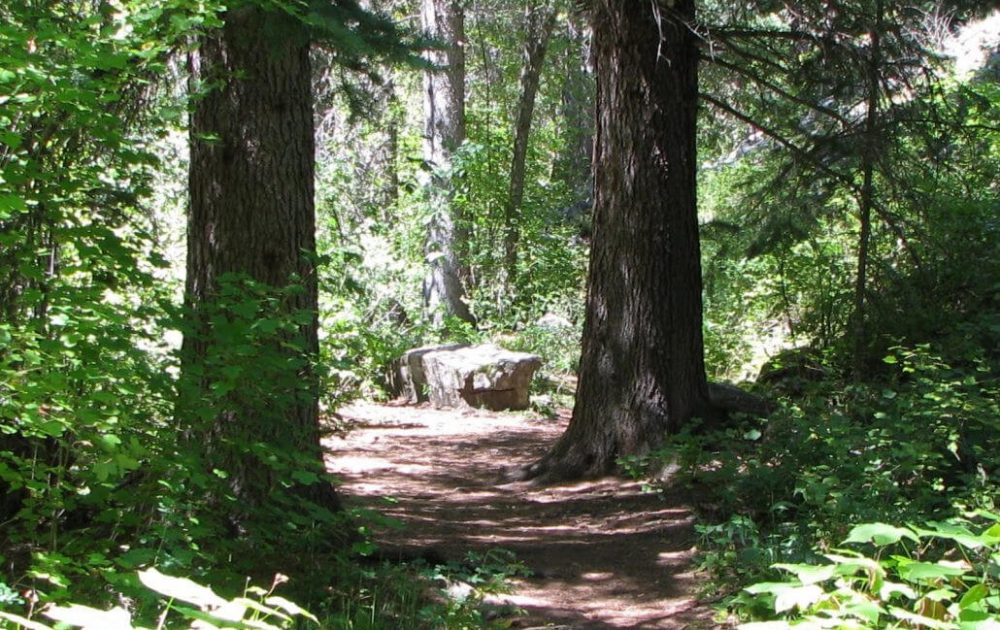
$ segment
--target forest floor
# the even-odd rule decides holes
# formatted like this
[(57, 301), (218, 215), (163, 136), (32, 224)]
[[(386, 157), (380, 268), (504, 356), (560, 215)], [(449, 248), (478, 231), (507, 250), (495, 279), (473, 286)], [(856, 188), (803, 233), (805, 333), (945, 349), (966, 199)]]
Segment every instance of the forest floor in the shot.
[(476, 410), (438, 410), (425, 406), (358, 403), (339, 410), (350, 431), (329, 441), (331, 470), (343, 480), (342, 491), (350, 505), (373, 508), (404, 523), (406, 527), (377, 529), (374, 537), (383, 550), (411, 557), (429, 554), (458, 563), (471, 551), (481, 555), (496, 548), (512, 551), (532, 575), (513, 579), (513, 593), (489, 596), (485, 603), (506, 617), (505, 610), (521, 609), (521, 616), (510, 616), (511, 628), (541, 627), (575, 629), (638, 628), (691, 629), (718, 627), (709, 607), (696, 602), (698, 580), (691, 567), (694, 541), (693, 518), (682, 497), (644, 492), (640, 483), (616, 478), (549, 486), (505, 482), (504, 469), (527, 465), (542, 455), (567, 426), (568, 411), (551, 420), (532, 413), (498, 413)]

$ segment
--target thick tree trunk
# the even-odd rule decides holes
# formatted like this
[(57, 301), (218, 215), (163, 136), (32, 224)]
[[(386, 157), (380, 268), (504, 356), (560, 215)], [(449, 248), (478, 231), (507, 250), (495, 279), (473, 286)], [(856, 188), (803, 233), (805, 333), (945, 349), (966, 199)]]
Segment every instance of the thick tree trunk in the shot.
[(695, 178), (698, 45), (688, 25), (694, 20), (694, 0), (676, 0), (673, 4), (610, 0), (597, 0), (592, 11), (597, 83), (597, 129), (594, 172), (595, 190), (594, 227), (583, 343), (576, 404), (570, 425), (551, 452), (527, 471), (527, 476), (549, 480), (602, 475), (612, 471), (620, 457), (643, 454), (656, 447), (667, 433), (679, 430), (692, 416), (707, 410), (708, 394), (703, 355), (701, 285)]
[(514, 133), (513, 152), (509, 177), (508, 198), (505, 207), (504, 259), (505, 281), (509, 292), (516, 284), (518, 249), (520, 238), (520, 221), (525, 183), (527, 151), (536, 97), (549, 40), (555, 24), (556, 10), (544, 5), (532, 4), (526, 10), (526, 36), (523, 54), (524, 64), (520, 78), (521, 94), (518, 102)]
[(464, 13), (459, 0), (422, 0), (422, 23), (426, 32), (447, 44), (445, 50), (428, 50), (427, 59), (440, 69), (426, 71), (425, 76), (425, 122), (424, 159), (433, 172), (429, 182), (429, 197), (432, 215), (429, 225), (426, 248), (429, 270), (424, 282), (424, 303), (436, 324), (440, 324), (444, 317), (449, 315), (474, 324), (475, 320), (465, 302), (463, 280), (465, 276), (462, 261), (467, 239), (467, 229), (454, 204), (451, 177), (452, 156), (465, 139), (465, 90)]
[[(301, 289), (284, 295), (280, 316), (305, 315), (296, 330), (266, 343), (268, 360), (258, 365), (232, 361), (224, 369), (255, 371), (244, 380), (257, 389), (253, 397), (240, 387), (223, 400), (206, 434), (190, 428), (191, 448), (203, 448), (209, 465), (224, 472), (239, 503), (230, 518), (238, 528), (249, 507), (267, 504), (276, 488), (278, 472), (265, 460), (270, 452), (281, 452), (316, 473), (324, 468), (319, 444), (317, 378), (310, 364), (318, 355), (317, 326), (317, 280), (315, 267), (314, 136), (308, 36), (300, 22), (285, 14), (247, 6), (227, 11), (222, 28), (205, 36), (190, 57), (192, 92), (205, 91), (195, 99), (191, 117), (190, 208), (188, 220), (186, 298), (192, 320), (183, 345), (182, 373), (201, 396), (219, 390), (219, 367), (210, 361), (229, 350), (218, 328), (239, 322), (227, 313), (220, 287), (234, 273), (276, 290), (296, 283)], [(315, 484), (298, 492), (330, 508), (337, 509), (336, 495), (329, 484)], [(287, 341), (300, 345), (299, 351), (287, 349)], [(183, 412), (194, 415), (201, 410), (181, 407)]]

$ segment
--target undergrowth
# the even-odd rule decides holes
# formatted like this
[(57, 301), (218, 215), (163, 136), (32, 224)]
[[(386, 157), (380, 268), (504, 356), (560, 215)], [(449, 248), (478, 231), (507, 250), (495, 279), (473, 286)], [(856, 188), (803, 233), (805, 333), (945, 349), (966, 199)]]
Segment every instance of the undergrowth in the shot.
[[(946, 361), (928, 345), (894, 349), (884, 359), (880, 375), (867, 384), (841, 380), (831, 365), (820, 380), (801, 382), (778, 399), (778, 409), (767, 418), (737, 418), (724, 428), (708, 432), (695, 423), (642, 464), (659, 470), (665, 461), (680, 465), (671, 481), (688, 487), (698, 512), (699, 566), (708, 578), (704, 595), (718, 602), (720, 609), (744, 618), (761, 614), (761, 597), (749, 597), (741, 590), (755, 582), (775, 582), (789, 566), (830, 564), (829, 551), (851, 536), (852, 527), (859, 523), (890, 523), (934, 540), (926, 549), (939, 549), (943, 534), (926, 534), (918, 526), (932, 522), (944, 522), (970, 513), (993, 514), (998, 506), (997, 479), (1000, 469), (1000, 386), (995, 371), (981, 353)], [(970, 576), (999, 570), (988, 557)], [(961, 600), (961, 590), (956, 586), (955, 602)]]

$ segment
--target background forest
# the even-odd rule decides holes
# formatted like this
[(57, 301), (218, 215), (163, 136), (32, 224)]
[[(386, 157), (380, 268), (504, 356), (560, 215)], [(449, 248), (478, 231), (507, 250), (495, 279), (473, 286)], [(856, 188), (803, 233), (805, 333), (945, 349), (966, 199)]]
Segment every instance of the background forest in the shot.
[[(287, 626), (315, 614), (321, 627), (481, 627), (489, 624), (472, 604), (426, 597), (425, 583), (444, 567), (383, 561), (367, 537), (376, 514), (344, 510), (322, 463), (318, 440), (335, 427), (337, 407), (356, 397), (386, 399), (388, 367), (406, 349), (441, 341), (489, 341), (544, 357), (533, 398), (538, 414), (572, 405), (584, 325), (594, 197), (593, 155), (597, 89), (589, 3), (543, 0), (354, 1), (25, 0), (0, 7), (0, 627), (42, 627), (53, 620), (93, 627), (187, 627), (196, 619), (226, 627)], [(705, 594), (729, 620), (810, 621), (816, 627), (995, 628), (1000, 618), (1000, 195), (1000, 14), (986, 3), (865, 0), (723, 3), (705, 0), (686, 26), (698, 41), (697, 197), (701, 256), (705, 368), (711, 381), (735, 383), (768, 402), (768, 414), (689, 420), (647, 452), (621, 454), (619, 470), (688, 492), (695, 510)], [(224, 247), (209, 174), (236, 151), (213, 125), (245, 122), (230, 106), (239, 99), (268, 104), (307, 126), (280, 146), (302, 164), (293, 177), (258, 184), (297, 197), (316, 225), (291, 239), (292, 260), (260, 258), (276, 235), (246, 219), (247, 238)], [(256, 92), (237, 65), (267, 58), (299, 80)], [(272, 280), (254, 272), (254, 264), (281, 271)], [(234, 607), (245, 625), (220, 622)], [(241, 49), (240, 28), (255, 34)]]

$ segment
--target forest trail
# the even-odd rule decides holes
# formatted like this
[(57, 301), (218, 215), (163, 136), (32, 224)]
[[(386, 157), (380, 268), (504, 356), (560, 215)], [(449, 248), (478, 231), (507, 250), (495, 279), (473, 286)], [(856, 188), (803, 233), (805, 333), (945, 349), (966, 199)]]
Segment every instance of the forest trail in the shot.
[[(697, 579), (690, 569), (694, 538), (691, 514), (680, 499), (643, 492), (640, 483), (615, 478), (537, 488), (529, 483), (506, 483), (501, 475), (505, 468), (527, 464), (540, 457), (566, 427), (568, 413), (551, 420), (532, 413), (498, 413), (476, 410), (437, 410), (424, 406), (399, 406), (358, 403), (339, 410), (351, 428), (345, 437), (329, 437), (330, 469), (343, 480), (342, 492), (351, 504), (374, 508), (405, 523), (405, 528), (377, 530), (375, 540), (385, 549), (419, 553), (430, 548), (449, 561), (461, 561), (469, 550), (481, 554), (497, 547), (512, 551), (535, 575), (514, 580), (514, 593), (490, 597), (489, 603), (520, 608), (528, 614), (511, 618), (513, 628), (545, 627), (575, 629), (638, 628), (690, 629), (716, 627), (710, 609), (695, 602)], [(395, 497), (399, 503), (384, 502), (385, 495)]]

